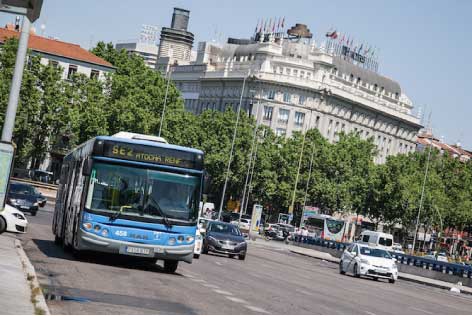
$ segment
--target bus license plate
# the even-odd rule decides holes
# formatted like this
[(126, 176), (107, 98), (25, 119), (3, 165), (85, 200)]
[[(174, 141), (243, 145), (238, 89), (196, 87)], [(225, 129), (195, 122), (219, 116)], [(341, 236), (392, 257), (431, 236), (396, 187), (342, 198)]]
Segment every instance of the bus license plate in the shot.
[(152, 255), (151, 254), (151, 249), (149, 248), (144, 248), (131, 246), (127, 246), (125, 249), (126, 253), (133, 254), (148, 256)]

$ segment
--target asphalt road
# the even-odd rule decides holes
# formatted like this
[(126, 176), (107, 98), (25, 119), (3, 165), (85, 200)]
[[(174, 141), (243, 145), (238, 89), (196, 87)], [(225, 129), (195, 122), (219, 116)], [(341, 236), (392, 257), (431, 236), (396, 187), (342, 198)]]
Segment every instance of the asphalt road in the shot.
[(158, 265), (105, 254), (90, 254), (78, 260), (54, 244), (51, 230), (52, 208), (49, 204), (45, 209), (40, 210), (36, 217), (27, 216), (30, 223), (28, 233), (21, 236), (24, 248), (36, 269), (40, 282), (45, 290), (51, 313), (56, 314), (292, 314), (470, 314), (472, 309), (472, 296), (450, 292), (401, 280), (392, 285), (387, 282), (339, 275), (337, 265), (330, 263), (290, 253), (279, 243), (260, 241), (250, 244), (245, 262), (216, 255), (203, 255), (192, 264), (181, 263), (175, 275), (165, 274)]

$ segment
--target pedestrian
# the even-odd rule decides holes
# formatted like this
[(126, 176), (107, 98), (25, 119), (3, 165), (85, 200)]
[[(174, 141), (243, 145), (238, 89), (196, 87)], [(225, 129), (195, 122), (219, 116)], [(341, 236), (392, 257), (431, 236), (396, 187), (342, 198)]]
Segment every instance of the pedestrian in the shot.
[(304, 228), (303, 226), (302, 231), (302, 235), (303, 243), (306, 243), (307, 241), (308, 235), (308, 231), (305, 226)]

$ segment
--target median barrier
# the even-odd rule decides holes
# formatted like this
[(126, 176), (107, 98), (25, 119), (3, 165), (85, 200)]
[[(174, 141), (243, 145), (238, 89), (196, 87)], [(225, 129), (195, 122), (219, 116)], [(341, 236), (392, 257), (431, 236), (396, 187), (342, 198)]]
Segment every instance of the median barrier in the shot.
[[(392, 257), (397, 260), (399, 271), (402, 272), (454, 283), (461, 282), (465, 286), (472, 286), (472, 267), (448, 262), (441, 262), (436, 260), (404, 254), (393, 252), (391, 252)], [(296, 236), (293, 245), (329, 253), (333, 256), (339, 258), (341, 257), (342, 253), (351, 243), (348, 243), (326, 240), (319, 238)]]

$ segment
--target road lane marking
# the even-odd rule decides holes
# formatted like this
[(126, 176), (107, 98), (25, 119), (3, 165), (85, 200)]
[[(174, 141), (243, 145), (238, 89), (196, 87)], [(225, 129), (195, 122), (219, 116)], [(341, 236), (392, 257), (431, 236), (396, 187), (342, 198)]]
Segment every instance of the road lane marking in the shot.
[(221, 294), (227, 296), (232, 296), (234, 295), (230, 292), (222, 290), (217, 289), (213, 289), (213, 291), (219, 294)]
[(218, 286), (206, 283), (207, 284), (202, 284), (203, 286), (214, 289), (220, 289), (220, 287)]
[(249, 305), (246, 305), (245, 307), (253, 311), (259, 313), (261, 313), (270, 314), (265, 310), (264, 309)]
[(224, 265), (220, 262), (215, 262), (216, 264), (221, 266)]
[(206, 283), (208, 282), (202, 279), (194, 278), (191, 280), (193, 280), (200, 283)]
[(368, 311), (364, 311), (365, 314), (374, 315), (376, 314)]
[(423, 309), (418, 308), (414, 307), (410, 307), (410, 309), (418, 311), (425, 314), (434, 314), (430, 312)]
[(237, 303), (248, 304), (248, 302), (242, 299), (240, 299), (236, 297), (229, 296), (225, 296), (226, 299), (227, 297), (227, 299)]

